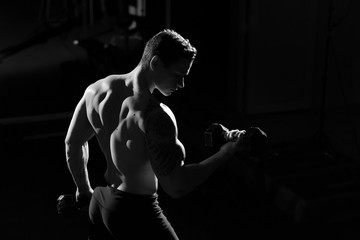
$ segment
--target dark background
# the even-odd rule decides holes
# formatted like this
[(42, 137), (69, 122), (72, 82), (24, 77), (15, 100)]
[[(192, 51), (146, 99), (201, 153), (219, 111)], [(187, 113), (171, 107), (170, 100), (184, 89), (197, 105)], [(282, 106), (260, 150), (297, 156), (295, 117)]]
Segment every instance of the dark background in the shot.
[[(182, 239), (226, 239), (234, 234), (245, 239), (259, 239), (264, 236), (288, 239), (322, 236), (350, 239), (354, 235), (358, 236), (359, 198), (358, 177), (359, 155), (360, 49), (359, 44), (360, 2), (352, 0), (299, 0), (285, 1), (247, 0), (214, 2), (182, 0), (146, 1), (146, 15), (136, 18), (127, 14), (126, 1), (93, 1), (93, 12), (89, 10), (91, 1), (42, 1), (9, 0), (0, 2), (0, 99), (1, 103), (0, 126), (2, 153), (2, 216), (0, 232), (1, 239), (86, 239), (86, 226), (83, 213), (70, 218), (56, 214), (56, 200), (59, 195), (76, 191), (66, 167), (63, 142), (73, 109), (89, 83), (113, 73), (124, 73), (134, 68), (140, 59), (144, 43), (150, 36), (167, 27), (172, 28), (190, 40), (199, 52), (189, 76), (185, 80), (185, 88), (168, 98), (155, 94), (172, 109), (177, 117), (180, 139), (188, 150), (189, 162), (198, 162), (209, 154), (203, 146), (203, 132), (213, 122), (220, 122), (230, 128), (244, 129), (255, 125), (259, 126), (267, 133), (272, 147), (278, 155), (264, 164), (238, 160), (221, 168), (203, 185), (183, 199), (173, 200), (160, 191), (160, 203)], [(93, 185), (101, 184), (101, 155), (95, 141), (91, 141), (90, 173)], [(100, 2), (107, 6), (106, 15), (102, 15)], [(134, 20), (138, 27), (130, 31), (129, 27)], [(127, 2), (136, 7), (136, 0)], [(74, 46), (74, 40), (78, 40), (80, 44)], [(316, 234), (309, 235), (315, 228)]]

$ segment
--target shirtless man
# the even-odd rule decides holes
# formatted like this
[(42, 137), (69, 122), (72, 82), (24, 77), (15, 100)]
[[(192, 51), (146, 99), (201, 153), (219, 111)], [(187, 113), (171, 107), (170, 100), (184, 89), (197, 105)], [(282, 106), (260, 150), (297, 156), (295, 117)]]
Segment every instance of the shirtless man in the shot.
[[(188, 75), (197, 52), (190, 42), (174, 31), (166, 29), (158, 33), (147, 42), (143, 55), (139, 64), (129, 73), (121, 75), (111, 75), (88, 86), (82, 98), (77, 105), (69, 127), (65, 142), (67, 164), (77, 188), (76, 193), (77, 202), (91, 198), (89, 209), (89, 215), (92, 223), (90, 239), (178, 239), (177, 235), (162, 212), (157, 201), (158, 182), (165, 192), (175, 199), (187, 194), (202, 183), (222, 164), (232, 157), (241, 148), (244, 131), (234, 130), (230, 131), (229, 136), (235, 140), (223, 145), (219, 151), (210, 157), (196, 164), (184, 164), (185, 156), (185, 151), (184, 147), (177, 137), (178, 131), (175, 116), (169, 108), (155, 99), (152, 94), (155, 88), (167, 97), (184, 86), (184, 77)], [(88, 140), (95, 135), (105, 156), (107, 167), (105, 179), (109, 186), (91, 187), (87, 170), (87, 166), (89, 155)]]

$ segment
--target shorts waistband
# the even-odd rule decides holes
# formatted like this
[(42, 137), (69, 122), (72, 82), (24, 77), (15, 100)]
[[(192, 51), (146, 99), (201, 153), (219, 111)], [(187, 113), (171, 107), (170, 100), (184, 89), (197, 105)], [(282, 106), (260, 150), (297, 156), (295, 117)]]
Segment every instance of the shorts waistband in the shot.
[(141, 200), (156, 200), (158, 198), (158, 194), (156, 193), (149, 195), (138, 194), (126, 192), (110, 186), (107, 186), (107, 188), (115, 194), (123, 197)]

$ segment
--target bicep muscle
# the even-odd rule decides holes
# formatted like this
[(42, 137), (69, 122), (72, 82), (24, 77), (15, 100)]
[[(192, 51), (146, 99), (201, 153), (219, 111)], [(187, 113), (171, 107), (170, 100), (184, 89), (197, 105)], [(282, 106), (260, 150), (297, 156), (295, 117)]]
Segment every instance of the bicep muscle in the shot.
[(158, 175), (162, 176), (166, 176), (170, 174), (174, 168), (181, 165), (185, 157), (185, 150), (182, 144), (177, 138), (177, 132), (176, 125), (170, 117), (163, 111), (160, 109), (154, 111), (147, 119), (145, 125), (146, 139), (148, 150), (150, 155), (150, 159), (154, 172)]

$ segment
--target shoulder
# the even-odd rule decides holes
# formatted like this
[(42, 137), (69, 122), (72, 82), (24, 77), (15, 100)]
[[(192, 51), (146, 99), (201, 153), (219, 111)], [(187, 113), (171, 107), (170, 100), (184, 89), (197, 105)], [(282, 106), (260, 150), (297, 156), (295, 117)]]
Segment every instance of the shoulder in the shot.
[(124, 88), (126, 88), (125, 84), (119, 76), (112, 75), (99, 80), (88, 86), (85, 92), (84, 96), (86, 104), (87, 112), (90, 117), (95, 119), (99, 118), (102, 126), (107, 126), (116, 124), (116, 113), (120, 111), (123, 94), (125, 92)]
[(131, 94), (131, 90), (126, 86), (125, 81), (125, 77), (122, 75), (110, 75), (106, 77), (101, 79), (100, 79), (93, 83), (88, 86), (85, 91), (85, 98), (87, 102), (95, 105), (96, 106), (100, 104), (100, 103), (105, 104), (118, 104), (121, 97), (125, 97)]
[(175, 117), (170, 108), (168, 108), (165, 104), (159, 103), (155, 103), (150, 101), (146, 109), (145, 114), (145, 132), (148, 137), (156, 138), (160, 140), (168, 141), (172, 139), (175, 140), (177, 137), (177, 128), (176, 121)]

